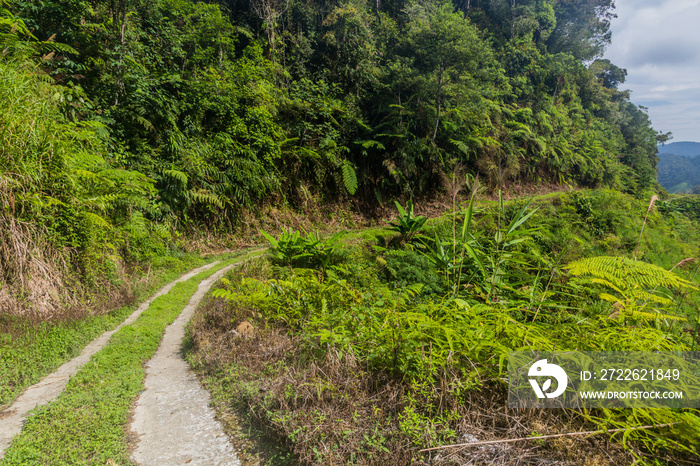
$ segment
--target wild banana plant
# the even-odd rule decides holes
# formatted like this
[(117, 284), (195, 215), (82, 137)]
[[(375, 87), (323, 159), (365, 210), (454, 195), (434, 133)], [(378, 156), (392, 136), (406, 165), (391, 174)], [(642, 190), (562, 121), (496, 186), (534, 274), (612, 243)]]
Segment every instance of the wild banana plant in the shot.
[(421, 216), (415, 216), (413, 201), (409, 199), (405, 209), (397, 202), (395, 202), (399, 215), (396, 222), (390, 222), (391, 227), (388, 229), (398, 232), (403, 240), (406, 242), (410, 242), (423, 228), (428, 218)]

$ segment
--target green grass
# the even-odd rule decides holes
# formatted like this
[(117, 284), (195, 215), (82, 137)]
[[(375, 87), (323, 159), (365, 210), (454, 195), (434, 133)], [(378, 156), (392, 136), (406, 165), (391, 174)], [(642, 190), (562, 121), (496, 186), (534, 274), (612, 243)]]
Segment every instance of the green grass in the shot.
[[(0, 333), (0, 410), (7, 406), (29, 386), (37, 382), (67, 361), (77, 356), (88, 343), (106, 331), (113, 329), (138, 307), (138, 303), (118, 308), (101, 315), (86, 316), (78, 319), (34, 323), (28, 322), (20, 317), (0, 316), (4, 328), (12, 328), (12, 332)], [(174, 280), (187, 271), (204, 264), (208, 261), (198, 257), (191, 256), (180, 259), (174, 259), (167, 262), (167, 266), (155, 271), (147, 287), (136, 292), (138, 302), (165, 284)]]
[(119, 464), (129, 464), (125, 427), (132, 402), (143, 388), (144, 369), (143, 364), (152, 357), (159, 345), (165, 328), (178, 316), (202, 280), (210, 276), (223, 267), (239, 259), (231, 259), (176, 285), (168, 294), (155, 299), (148, 309), (132, 324), (121, 329), (115, 333), (106, 347), (95, 355), (70, 381), (66, 389), (55, 402), (40, 408), (28, 418), (21, 434), (15, 438), (2, 461), (2, 465), (50, 464), (54, 465), (103, 464), (110, 459)]

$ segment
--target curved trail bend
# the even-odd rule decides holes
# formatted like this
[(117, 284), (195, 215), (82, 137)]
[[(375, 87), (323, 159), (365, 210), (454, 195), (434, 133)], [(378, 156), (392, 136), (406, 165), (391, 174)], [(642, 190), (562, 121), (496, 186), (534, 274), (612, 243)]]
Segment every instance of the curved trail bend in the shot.
[(29, 411), (56, 399), (65, 388), (70, 377), (76, 374), (81, 367), (89, 361), (90, 357), (103, 348), (109, 341), (112, 335), (124, 326), (133, 323), (149, 306), (156, 298), (169, 292), (177, 283), (188, 280), (199, 273), (216, 265), (218, 261), (195, 269), (185, 274), (176, 280), (160, 288), (156, 293), (143, 303), (126, 319), (113, 330), (105, 332), (86, 346), (79, 356), (65, 363), (52, 373), (36, 384), (29, 387), (0, 415), (0, 460), (16, 433), (20, 433), (25, 419)]

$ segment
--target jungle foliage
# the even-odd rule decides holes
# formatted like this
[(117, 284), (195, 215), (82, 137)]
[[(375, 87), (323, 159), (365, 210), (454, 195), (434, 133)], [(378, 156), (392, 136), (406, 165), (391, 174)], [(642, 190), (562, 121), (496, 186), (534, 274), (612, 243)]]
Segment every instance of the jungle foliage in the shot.
[[(265, 234), (273, 247), (270, 279), (233, 281), (219, 296), (238, 299), (255, 324), (280, 323), (298, 339), (302, 361), (345, 361), (370, 374), (368, 385), (405, 383), (397, 411), (380, 422), (395, 427), (390, 435), (354, 430), (369, 458), (387, 453), (392, 434), (402, 436), (396, 452), (456, 439), (458, 418), (454, 414), (476, 393), (502, 393), (505, 354), (511, 349), (694, 350), (700, 325), (690, 283), (675, 277), (672, 266), (697, 254), (678, 239), (697, 241), (697, 228), (680, 211), (699, 212), (693, 202), (659, 202), (644, 235), (640, 234), (645, 208), (632, 198), (609, 193), (568, 195), (545, 202), (505, 202), (500, 194), (510, 183), (617, 189), (643, 198), (655, 185), (657, 139), (646, 114), (621, 88), (627, 72), (600, 57), (610, 38), (611, 0), (332, 0), (267, 0), (200, 2), (181, 0), (0, 0), (0, 307), (1, 313), (20, 313), (29, 308), (48, 319), (83, 286), (97, 290), (126, 279), (128, 267), (172, 252), (173, 237), (204, 229), (215, 234), (235, 231), (248, 211), (270, 204), (301, 210), (312, 195), (327, 203), (351, 200), (365, 212), (394, 198), (410, 199), (389, 231), (354, 250), (311, 233), (288, 231), (277, 237)], [(668, 421), (672, 427), (631, 433), (628, 458), (698, 455), (695, 414), (638, 411), (578, 413), (580, 421), (609, 427)], [(413, 210), (413, 200), (435, 195), (445, 186), (451, 186), (453, 213), (443, 221), (430, 224)], [(500, 193), (496, 203), (457, 205), (462, 178)], [(304, 430), (291, 419), (273, 419), (289, 438), (303, 438), (309, 446), (324, 430)], [(630, 277), (614, 275), (615, 253), (629, 257)], [(357, 418), (378, 417), (374, 404), (354, 413)], [(317, 377), (308, 386), (320, 399), (326, 390)], [(281, 395), (285, 403), (305, 402), (293, 392)], [(339, 436), (335, 445), (352, 445)], [(274, 415), (265, 405), (261, 417)]]
[(23, 39), (33, 58), (60, 97), (54, 97), (68, 124), (101, 128), (104, 162), (112, 169), (128, 170), (146, 176), (155, 190), (149, 205), (133, 206), (150, 220), (170, 219), (177, 226), (212, 225), (231, 229), (241, 210), (278, 197), (296, 206), (307, 190), (322, 192), (328, 201), (352, 195), (369, 204), (404, 193), (425, 194), (435, 190), (439, 176), (455, 160), (498, 187), (511, 180), (535, 183), (553, 180), (583, 186), (607, 186), (640, 193), (653, 185), (657, 139), (644, 112), (629, 101), (628, 93), (618, 90), (627, 72), (598, 57), (610, 39), (609, 24), (614, 5), (608, 0), (485, 2), (356, 1), (318, 2), (263, 0), (240, 2), (203, 3), (180, 0), (97, 2), (12, 0), (4, 10), (4, 56), (16, 55), (10, 45)]
[[(164, 253), (173, 232), (233, 232), (241, 223), (242, 215), (263, 205), (282, 205), (301, 210), (312, 196), (328, 204), (350, 200), (367, 213), (392, 198), (436, 195), (444, 175), (457, 165), (495, 190), (509, 183), (611, 187), (640, 195), (654, 185), (657, 137), (646, 114), (620, 89), (627, 72), (599, 56), (610, 39), (609, 22), (614, 10), (611, 0), (431, 1), (416, 0), (358, 1), (269, 0), (202, 2), (183, 0), (1, 0), (0, 17), (1, 130), (5, 136), (0, 141), (0, 222), (17, 240), (3, 239), (3, 257), (12, 250), (33, 251), (25, 257), (53, 257), (89, 280), (121, 273), (122, 266)], [(13, 284), (25, 279), (31, 259), (1, 265), (2, 281)]]
[[(459, 442), (483, 422), (490, 426), (480, 434), (488, 438), (528, 436), (527, 426), (533, 421), (526, 410), (511, 412), (495, 426), (490, 421), (505, 409), (508, 351), (693, 351), (698, 343), (697, 260), (683, 255), (695, 253), (697, 233), (688, 217), (611, 192), (597, 192), (558, 194), (543, 199), (466, 203), (454, 212), (418, 228), (410, 241), (396, 228), (365, 233), (359, 241), (333, 242), (338, 260), (329, 267), (299, 263), (290, 269), (273, 267), (286, 249), (282, 241), (306, 244), (304, 236), (286, 232), (264, 262), (228, 282), (213, 294), (226, 302), (201, 311), (193, 332), (196, 359), (206, 374), (230, 383), (228, 404), (237, 399), (254, 418), (285, 441), (305, 464), (362, 463), (375, 461), (453, 464), (477, 457), (484, 463), (517, 464), (521, 450), (462, 450), (463, 456), (432, 457), (417, 450)], [(590, 430), (672, 423), (656, 429), (626, 432), (620, 443), (625, 454), (608, 445), (609, 459), (598, 458), (597, 464), (680, 462), (697, 458), (700, 451), (696, 433), (700, 425), (695, 410), (648, 409), (583, 409), (551, 414), (558, 421), (575, 419), (574, 425), (554, 427), (552, 418), (549, 429)], [(598, 447), (575, 441), (569, 461), (549, 443), (529, 444), (532, 461), (577, 464)], [(253, 322), (261, 336), (221, 343), (241, 321)], [(285, 352), (249, 357), (250, 347), (285, 346)], [(410, 222), (412, 207), (400, 209), (399, 221)], [(495, 398), (497, 402), (485, 412), (479, 405)], [(608, 218), (599, 223), (590, 218)]]

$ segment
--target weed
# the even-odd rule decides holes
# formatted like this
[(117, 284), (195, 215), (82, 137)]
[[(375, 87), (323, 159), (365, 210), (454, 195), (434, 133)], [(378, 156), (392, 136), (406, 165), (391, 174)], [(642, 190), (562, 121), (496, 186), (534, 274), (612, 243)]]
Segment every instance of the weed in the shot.
[(318, 267), (323, 273), (333, 262), (335, 255), (335, 247), (334, 243), (337, 241), (338, 235), (336, 235), (323, 242), (317, 232), (313, 233), (309, 233), (304, 236), (298, 231), (287, 230), (283, 231), (277, 240), (261, 229), (261, 234), (268, 240), (272, 247), (272, 257), (275, 262), (281, 265), (288, 267), (291, 273), (293, 267)]
[[(693, 273), (600, 253), (614, 243), (616, 253), (632, 254), (643, 222), (630, 213), (642, 208), (639, 201), (608, 192), (586, 195), (593, 213), (600, 201), (615, 207), (613, 217), (602, 216), (607, 232), (593, 235), (566, 195), (550, 196), (551, 203), (540, 201), (506, 203), (502, 197), (477, 209), (473, 198), (463, 211), (431, 223), (431, 235), (387, 249), (373, 244), (377, 239), (366, 237), (365, 253), (340, 255), (338, 265), (324, 276), (302, 269), (286, 279), (272, 279), (271, 275), (231, 282), (216, 295), (224, 299), (220, 312), (252, 314), (267, 331), (274, 342), (283, 333), (286, 353), (267, 353), (283, 360), (287, 369), (274, 373), (256, 368), (249, 344), (239, 340), (220, 350), (221, 337), (228, 325), (203, 327), (197, 349), (208, 371), (226, 365), (224, 353), (247, 365), (258, 391), (245, 389), (245, 398), (256, 419), (291, 444), (301, 461), (313, 464), (383, 461), (424, 463), (507, 462), (524, 453), (507, 446), (475, 448), (464, 454), (453, 452), (437, 459), (418, 454), (418, 449), (462, 439), (526, 436), (533, 432), (543, 433), (650, 424), (651, 411), (641, 410), (632, 417), (615, 411), (506, 414), (503, 377), (509, 350), (650, 351), (688, 350), (694, 338), (670, 322), (690, 310), (678, 308), (681, 295), (692, 301), (693, 284), (676, 273)], [(572, 461), (577, 456), (593, 463), (630, 462), (633, 455), (642, 460), (662, 449), (672, 458), (696, 455), (699, 445), (690, 434), (697, 422), (685, 413), (662, 410), (657, 414), (675, 425), (668, 432), (633, 432), (623, 441), (606, 445), (607, 461), (578, 438), (532, 445), (537, 461)], [(658, 254), (670, 235), (657, 213), (649, 212), (639, 254)], [(350, 257), (354, 269), (385, 275), (388, 284), (348, 280), (341, 272)], [(387, 403), (379, 403), (376, 393), (386, 384), (397, 388)], [(678, 242), (674, 255), (686, 254), (691, 246)]]

